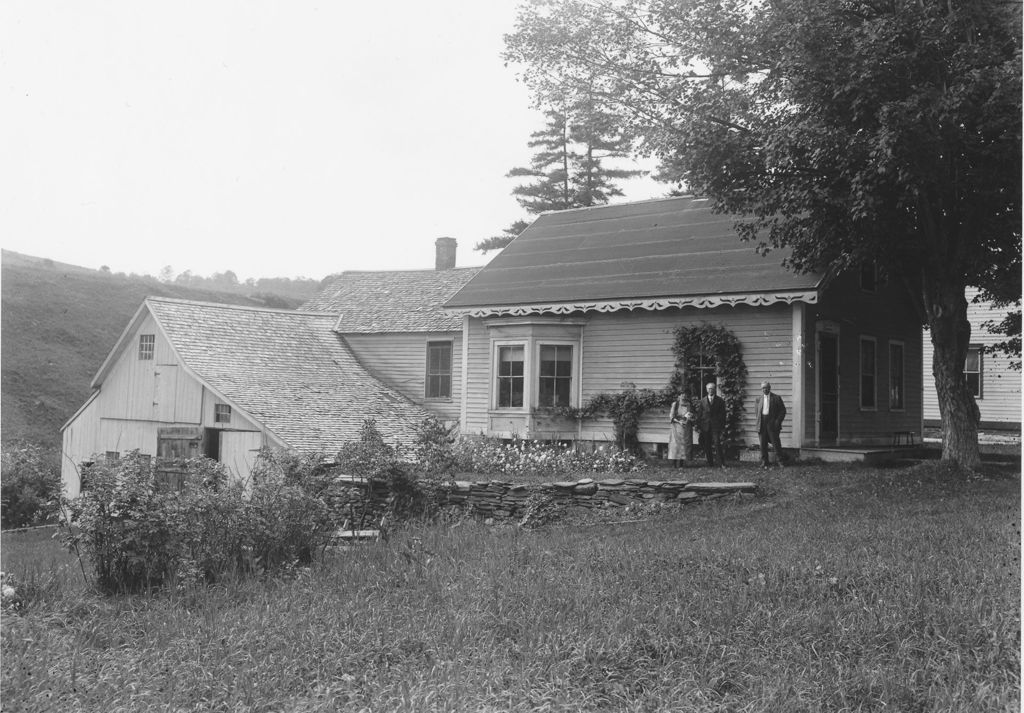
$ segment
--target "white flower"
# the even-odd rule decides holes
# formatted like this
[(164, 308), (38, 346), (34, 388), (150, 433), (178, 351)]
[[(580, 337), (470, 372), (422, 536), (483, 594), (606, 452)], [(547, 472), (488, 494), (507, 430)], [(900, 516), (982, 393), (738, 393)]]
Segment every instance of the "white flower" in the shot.
[(3, 599), (7, 599), (12, 598), (17, 594), (14, 588), (10, 586), (4, 585), (0, 590), (0, 595)]

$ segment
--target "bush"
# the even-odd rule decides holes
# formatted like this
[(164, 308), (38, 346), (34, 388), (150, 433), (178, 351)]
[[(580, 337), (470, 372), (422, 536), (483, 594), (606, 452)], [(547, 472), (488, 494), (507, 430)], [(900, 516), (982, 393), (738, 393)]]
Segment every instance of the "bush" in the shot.
[[(149, 460), (131, 451), (114, 465), (96, 464), (86, 470), (88, 486), (77, 499), (65, 501), (71, 527), (64, 534), (64, 544), (87, 559), (99, 587), (106, 591), (138, 591), (173, 582), (184, 584), (214, 581), (225, 576), (264, 572), (311, 561), (315, 552), (324, 546), (334, 529), (325, 503), (295, 482), (290, 482), (283, 471), (267, 469), (264, 477), (252, 483), (231, 482), (222, 464), (202, 458), (185, 461), (186, 474), (180, 491), (164, 492), (156, 488)], [(290, 474), (294, 480), (303, 481), (300, 468)]]
[(52, 517), (61, 486), (58, 456), (51, 451), (27, 442), (16, 442), (13, 446), (4, 448), (2, 452), (0, 476), (0, 522), (5, 529), (29, 526), (43, 522)]

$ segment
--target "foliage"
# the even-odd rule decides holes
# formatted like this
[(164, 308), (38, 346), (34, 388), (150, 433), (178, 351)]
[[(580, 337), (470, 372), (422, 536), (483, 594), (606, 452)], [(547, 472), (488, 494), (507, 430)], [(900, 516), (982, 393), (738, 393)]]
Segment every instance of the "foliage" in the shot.
[(4, 447), (2, 451), (2, 469), (0, 473), (0, 521), (5, 529), (21, 527), (39, 524), (54, 514), (54, 506), (61, 489), (60, 470), (54, 453), (38, 445), (25, 441), (17, 441)]
[(455, 450), (460, 466), (459, 470), (485, 475), (500, 475), (507, 478), (531, 476), (566, 477), (571, 475), (601, 472), (634, 472), (642, 470), (645, 466), (644, 461), (627, 451), (604, 446), (588, 449), (578, 445), (529, 441), (517, 438), (506, 440), (480, 436), (462, 438), (455, 444)]
[(972, 284), (998, 300), (1019, 300), (1021, 293), (1021, 4), (994, 0), (807, 3), (794, 0), (755, 4), (740, 0), (665, 3), (654, 0), (553, 0), (529, 4), (520, 11), (515, 32), (506, 37), (506, 59), (517, 63), (538, 101), (596, 94), (622, 114), (648, 150), (661, 160), (662, 174), (713, 200), (714, 209), (740, 216), (737, 231), (761, 250), (789, 247), (788, 265), (798, 270), (842, 270), (875, 260), (906, 286), (934, 340), (936, 388), (946, 434), (943, 454), (973, 468), (979, 461), (976, 420), (958, 416), (975, 412), (962, 367), (971, 341), (964, 288)]
[(418, 471), (422, 477), (436, 480), (448, 478), (458, 470), (459, 464), (454, 448), (455, 440), (455, 428), (447, 427), (435, 417), (429, 416), (416, 426), (413, 454)]
[(670, 403), (673, 394), (667, 390), (637, 389), (632, 382), (622, 382), (623, 391), (612, 393), (600, 393), (592, 396), (582, 408), (582, 413), (589, 417), (601, 413), (607, 413), (613, 421), (616, 445), (619, 449), (642, 457), (638, 436), (640, 421), (645, 411)]
[(174, 582), (181, 586), (220, 579), (226, 576), (275, 570), (311, 560), (314, 552), (324, 545), (333, 528), (326, 504), (278, 473), (247, 484), (230, 481), (222, 464), (206, 459), (185, 460), (186, 475), (181, 491), (165, 491), (156, 487), (149, 459), (132, 450), (111, 466), (102, 461), (88, 467), (83, 474), (85, 487), (79, 497), (62, 503), (70, 523), (61, 536), (66, 546), (87, 560), (99, 588), (108, 592), (135, 592)]
[(698, 378), (702, 355), (706, 358), (710, 357), (714, 365), (714, 373), (719, 392), (726, 404), (727, 417), (724, 438), (725, 443), (736, 443), (741, 429), (742, 414), (745, 408), (746, 394), (747, 368), (743, 359), (741, 342), (733, 333), (722, 326), (704, 322), (696, 326), (680, 326), (675, 329), (672, 350), (676, 358), (676, 368), (671, 378), (668, 390), (671, 394), (688, 393), (691, 400), (703, 398), (705, 385)]

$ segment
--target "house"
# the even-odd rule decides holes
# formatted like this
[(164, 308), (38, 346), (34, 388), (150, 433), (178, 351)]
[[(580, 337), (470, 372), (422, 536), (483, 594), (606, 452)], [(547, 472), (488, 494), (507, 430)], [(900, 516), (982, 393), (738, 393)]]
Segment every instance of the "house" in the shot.
[[(795, 274), (783, 268), (784, 250), (763, 255), (737, 238), (731, 217), (713, 214), (706, 199), (680, 197), (543, 214), (484, 268), (455, 268), (455, 240), (437, 239), (435, 270), (342, 272), (298, 312), (149, 298), (141, 306), (93, 380), (93, 395), (63, 428), (65, 488), (71, 496), (79, 491), (77, 465), (97, 454), (112, 459), (131, 448), (165, 459), (201, 454), (224, 461), (239, 478), (249, 474), (257, 451), (265, 445), (328, 454), (356, 436), (365, 417), (375, 418), (386, 440), (408, 443), (415, 427), (429, 414), (459, 426), (462, 434), (603, 442), (612, 440), (613, 424), (605, 417), (571, 420), (558, 407), (582, 407), (590, 398), (629, 387), (664, 389), (678, 367), (673, 348), (675, 329), (709, 324), (736, 337), (747, 373), (738, 431), (740, 445), (756, 444), (752, 406), (762, 380), (768, 380), (789, 406), (781, 443), (795, 449), (831, 444), (890, 442), (893, 434), (920, 433), (922, 425), (922, 330), (903, 290), (881, 278), (874, 266), (842, 273)], [(667, 411), (650, 411), (642, 419), (639, 440), (653, 451), (668, 441)], [(685, 376), (694, 391), (721, 377), (714, 355), (700, 352)]]
[[(672, 347), (675, 328), (710, 323), (726, 329), (739, 340), (747, 370), (746, 407), (740, 426), (741, 440), (750, 445), (757, 442), (752, 405), (762, 380), (768, 380), (789, 406), (781, 441), (789, 449), (840, 443), (889, 443), (894, 433), (920, 433), (922, 421), (921, 326), (903, 290), (882, 280), (874, 266), (843, 273), (796, 274), (781, 267), (786, 251), (773, 251), (765, 257), (737, 238), (731, 217), (713, 214), (706, 199), (680, 197), (543, 214), (448, 301), (445, 308), (467, 314), (463, 332), (461, 430), (500, 437), (610, 439), (614, 428), (608, 419), (552, 422), (551, 407), (581, 405), (597, 394), (618, 391), (626, 381), (639, 388), (662, 389), (668, 384), (676, 366)], [(638, 439), (652, 447), (668, 440), (666, 412), (645, 414)], [(696, 388), (717, 377), (711, 355), (689, 375)]]
[(66, 493), (73, 498), (80, 490), (79, 465), (98, 455), (113, 461), (129, 449), (162, 459), (206, 456), (224, 462), (237, 478), (248, 477), (259, 449), (266, 446), (332, 454), (346, 441), (357, 439), (364, 418), (375, 418), (382, 435), (391, 442), (404, 440), (428, 412), (369, 374), (334, 328), (338, 318), (331, 313), (263, 309), (148, 297), (140, 307), (93, 379), (91, 396), (63, 427), (62, 479)]
[[(981, 416), (979, 427), (983, 430), (1021, 432), (1021, 371), (1011, 368), (1011, 360), (1004, 354), (985, 353), (983, 348), (1001, 341), (1003, 337), (990, 333), (984, 326), (986, 322), (1000, 323), (1008, 313), (1009, 308), (998, 308), (988, 302), (977, 300), (979, 289), (969, 288), (967, 292), (968, 306), (968, 316), (972, 329), (972, 338), (965, 366), (965, 373), (976, 400)], [(924, 406), (924, 426), (931, 428), (941, 428), (941, 420), (931, 367), (933, 352), (930, 336), (926, 331), (923, 337), (923, 360), (925, 373)]]

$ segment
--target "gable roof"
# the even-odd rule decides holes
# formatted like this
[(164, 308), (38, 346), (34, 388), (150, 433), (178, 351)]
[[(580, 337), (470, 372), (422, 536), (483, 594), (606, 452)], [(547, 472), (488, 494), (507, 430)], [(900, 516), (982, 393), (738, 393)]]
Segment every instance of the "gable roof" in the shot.
[(335, 319), (331, 314), (255, 308), (150, 297), (144, 303), (171, 344), (184, 367), (211, 390), (261, 424), (286, 444), (303, 451), (336, 452), (343, 442), (356, 439), (365, 418), (375, 418), (380, 432), (389, 442), (408, 441), (413, 429), (428, 413), (402, 395), (377, 381), (359, 364), (343, 340), (332, 331)]
[(766, 257), (759, 255), (752, 244), (741, 242), (734, 229), (734, 216), (713, 214), (708, 199), (680, 197), (545, 213), (539, 217), (444, 305), (448, 308), (463, 308), (476, 315), (628, 309), (660, 309), (669, 306), (732, 304), (766, 304), (777, 301), (816, 301), (823, 274), (795, 274), (780, 266), (788, 251), (775, 249)]
[(305, 303), (300, 309), (330, 312), (337, 315), (336, 331), (344, 333), (425, 332), (460, 331), (461, 315), (444, 312), (441, 306), (479, 271), (479, 266), (441, 270), (379, 271), (347, 271), (341, 273), (315, 297)]

